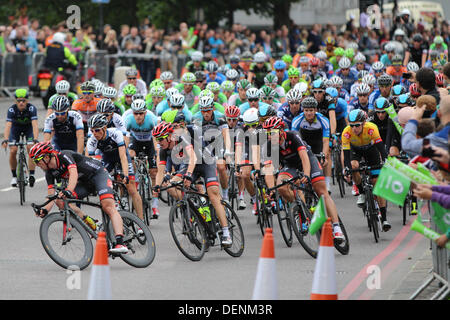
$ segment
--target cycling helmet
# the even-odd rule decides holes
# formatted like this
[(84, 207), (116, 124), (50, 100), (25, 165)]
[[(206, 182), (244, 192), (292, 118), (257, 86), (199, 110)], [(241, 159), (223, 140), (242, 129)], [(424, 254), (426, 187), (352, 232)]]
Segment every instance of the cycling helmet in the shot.
[(184, 95), (177, 93), (178, 94), (173, 94), (170, 98), (171, 107), (180, 108), (184, 107), (184, 103), (185, 99)]
[(319, 79), (315, 80), (312, 84), (312, 89), (321, 89), (325, 90), (326, 88), (325, 83), (322, 79)]
[(359, 109), (355, 109), (350, 112), (348, 118), (349, 122), (362, 122), (366, 120), (366, 114), (363, 110)]
[(438, 36), (435, 37), (433, 41), (434, 44), (442, 44), (444, 42), (442, 37), (438, 35)]
[(170, 80), (174, 80), (174, 77), (172, 72), (170, 71), (166, 71), (162, 72), (160, 76), (160, 80), (165, 81)]
[(254, 56), (254, 62), (257, 63), (264, 63), (266, 60), (266, 54), (263, 52), (257, 52)]
[(238, 118), (240, 115), (240, 111), (239, 107), (232, 105), (230, 105), (226, 107), (224, 113), (225, 111), (225, 116), (228, 118)]
[(362, 80), (365, 76), (369, 74), (370, 73), (366, 70), (361, 70), (360, 72), (359, 70), (358, 76), (358, 80)]
[(286, 95), (286, 100), (289, 102), (300, 101), (302, 97), (302, 93), (298, 90), (294, 89), (292, 89), (288, 91)]
[(294, 86), (293, 90), (299, 91), (301, 95), (305, 94), (308, 90), (308, 84), (304, 82), (300, 82), (298, 83)]
[(133, 101), (131, 105), (131, 108), (133, 112), (143, 112), (147, 111), (146, 103), (145, 100), (141, 99), (137, 99)]
[(117, 94), (117, 90), (113, 87), (105, 86), (103, 89), (102, 95), (106, 98), (112, 99), (116, 98)]
[(231, 81), (227, 81), (229, 80), (222, 82), (222, 84), (220, 86), (223, 92), (224, 91), (234, 91), (235, 87), (234, 83)]
[(234, 69), (230, 69), (226, 72), (225, 76), (226, 75), (227, 80), (235, 81), (239, 79), (239, 73)]
[(401, 66), (403, 63), (403, 59), (401, 55), (399, 54), (395, 54), (392, 59), (391, 62), (392, 60), (392, 65), (395, 66)]
[(412, 97), (415, 98), (419, 97), (421, 94), (419, 90), (418, 89), (417, 83), (412, 83), (409, 87), (409, 91)]
[(300, 71), (296, 68), (294, 67), (290, 67), (288, 70), (288, 77), (298, 77), (300, 75)]
[[(355, 54), (355, 49), (359, 48), (358, 47), (356, 43), (354, 43), (350, 43), (347, 48), (344, 52), (344, 56), (348, 58), (350, 60), (352, 60)], [(355, 45), (356, 44), (356, 47)]]
[(273, 116), (269, 118), (263, 123), (263, 129), (270, 130), (276, 129), (283, 130), (285, 125), (281, 117)]
[(164, 86), (164, 84), (162, 80), (158, 78), (159, 79), (155, 79), (151, 82), (149, 87), (151, 88), (157, 86)]
[(199, 95), (199, 98), (201, 98), (205, 96), (210, 96), (208, 97), (214, 98), (214, 94), (211, 90), (207, 89), (203, 90), (202, 90)]
[(339, 47), (335, 48), (333, 52), (335, 56), (344, 56), (345, 50), (343, 48)]
[(90, 81), (87, 81), (83, 82), (80, 86), (80, 88), (82, 92), (86, 92), (89, 91), (93, 93), (95, 89), (95, 85), (91, 82)]
[(173, 125), (170, 123), (164, 122), (162, 122), (156, 126), (152, 131), (152, 133), (153, 137), (158, 138), (164, 137), (174, 132)]
[(393, 95), (397, 96), (403, 94), (405, 94), (407, 92), (405, 88), (404, 86), (403, 88), (403, 86), (399, 84), (394, 86), (393, 85), (391, 95)]
[(369, 94), (370, 90), (369, 84), (368, 86), (366, 83), (361, 83), (361, 85), (360, 83), (356, 89), (356, 94), (359, 95)]
[(132, 101), (139, 99), (145, 100), (145, 99), (144, 95), (140, 93), (137, 93), (132, 96)]
[(204, 96), (199, 99), (199, 109), (202, 111), (207, 111), (214, 110), (214, 99), (209, 96)]
[(53, 147), (50, 141), (46, 141), (48, 142), (40, 142), (36, 144), (30, 149), (29, 156), (32, 160), (37, 161), (35, 160), (40, 160), (47, 154), (52, 154), (54, 151)]
[(251, 108), (244, 112), (243, 116), (243, 120), (244, 124), (249, 125), (259, 123), (258, 109), (254, 108)]
[(381, 72), (383, 71), (385, 66), (384, 65), (381, 61), (377, 61), (372, 64), (372, 68), (374, 72)]
[(65, 40), (65, 34), (61, 32), (57, 32), (53, 35), (52, 39), (52, 43), (59, 43), (63, 44)]
[(111, 100), (108, 98), (104, 98), (99, 101), (96, 106), (96, 109), (98, 113), (113, 113), (115, 109), (115, 107)]
[(123, 94), (129, 96), (130, 96), (134, 95), (137, 91), (135, 86), (131, 84), (126, 85), (123, 89)]
[(299, 45), (297, 49), (297, 53), (301, 54), (300, 55), (305, 53), (307, 52), (307, 48), (306, 46), (302, 44), (303, 45)]
[(337, 87), (342, 87), (343, 85), (343, 79), (340, 77), (335, 75), (330, 78), (331, 85), (336, 88)]
[(248, 51), (243, 52), (242, 56), (241, 57), (242, 60), (245, 61), (251, 61), (253, 58), (253, 56), (251, 52), (247, 50)]
[(377, 109), (385, 109), (389, 107), (390, 105), (389, 101), (385, 98), (384, 97), (380, 97), (376, 99), (374, 103), (374, 108)]
[(260, 97), (260, 90), (252, 87), (253, 88), (249, 88), (246, 92), (247, 99), (259, 99)]
[(263, 86), (260, 90), (260, 97), (263, 99), (267, 99), (276, 97), (275, 96), (275, 90), (268, 86)]
[(229, 59), (231, 65), (232, 64), (238, 64), (240, 61), (240, 59), (238, 55), (231, 55)]
[(70, 88), (70, 83), (68, 81), (64, 80), (61, 80), (57, 82), (55, 86), (56, 92), (59, 94), (63, 93), (66, 94), (69, 92)]
[(310, 62), (310, 61), (309, 57), (305, 56), (301, 56), (303, 57), (300, 57), (299, 62), (301, 64), (309, 64)]
[(291, 55), (287, 54), (286, 54), (282, 56), (281, 60), (285, 62), (285, 63), (290, 65), (292, 63), (293, 59)]
[(266, 85), (271, 84), (277, 84), (278, 82), (278, 77), (275, 75), (271, 73), (267, 74), (264, 78), (264, 82)]
[(325, 92), (327, 93), (325, 94), (327, 94), (333, 98), (339, 97), (338, 96), (338, 92), (336, 88), (332, 87), (328, 87)]
[(329, 36), (325, 39), (325, 44), (327, 45), (329, 44), (334, 45), (335, 43), (335, 41), (333, 37)]
[(444, 84), (444, 78), (442, 73), (437, 73), (436, 76), (436, 85), (440, 87), (442, 87)]
[(217, 72), (219, 67), (217, 63), (214, 61), (209, 61), (206, 66), (206, 70), (210, 73), (212, 73)]
[(199, 81), (204, 81), (206, 78), (206, 76), (204, 72), (202, 71), (196, 71), (194, 74), (196, 78), (197, 83)]
[(395, 30), (393, 35), (394, 37), (394, 38), (398, 36), (402, 36), (404, 37), (406, 36), (405, 32), (401, 29), (400, 30), (399, 28)]
[(164, 87), (160, 86), (155, 86), (150, 89), (150, 96), (155, 97), (165, 97), (165, 92)]
[(275, 60), (274, 66), (273, 64), (274, 69), (278, 70), (283, 69), (285, 69), (287, 66), (285, 62), (281, 60), (277, 60), (276, 62)]
[(409, 106), (415, 105), (412, 99), (411, 100), (410, 95), (405, 93), (406, 94), (399, 95), (396, 100), (398, 104), (407, 104)]
[(387, 87), (392, 85), (392, 77), (389, 75), (384, 73), (378, 77), (377, 82), (378, 86), (380, 86)]
[(95, 114), (89, 118), (88, 123), (89, 128), (102, 128), (107, 126), (109, 122), (105, 114), (98, 113), (96, 114)]
[(246, 79), (242, 79), (237, 82), (237, 88), (240, 89), (244, 89), (246, 90), (250, 88), (251, 87), (251, 83), (247, 80)]
[(194, 51), (191, 55), (191, 57), (192, 61), (197, 62), (199, 62), (203, 60), (203, 53), (199, 51)]
[(69, 99), (65, 96), (58, 96), (52, 101), (52, 105), (51, 108), (56, 112), (62, 112), (68, 110), (70, 107), (70, 103)]
[(407, 67), (408, 72), (409, 71), (416, 72), (419, 70), (419, 67), (417, 63), (412, 61), (413, 62), (409, 62), (406, 67)]
[(301, 103), (301, 107), (302, 109), (309, 108), (317, 108), (318, 104), (318, 103), (314, 97), (308, 96), (303, 99)]
[(315, 55), (315, 57), (321, 60), (325, 60), (327, 59), (327, 55), (326, 52), (325, 52), (321, 50), (322, 51), (318, 51)]
[(421, 34), (417, 33), (418, 34), (414, 34), (412, 38), (412, 40), (418, 42), (422, 42), (423, 40), (423, 36)]
[(364, 62), (366, 61), (366, 57), (360, 52), (358, 52), (354, 58), (355, 63), (359, 63)]
[(126, 77), (134, 76), (135, 78), (138, 74), (138, 71), (137, 70), (133, 68), (128, 68), (130, 69), (127, 69), (125, 73)]
[(183, 74), (182, 78), (182, 82), (186, 84), (191, 84), (195, 83), (196, 79), (196, 78), (194, 74), (190, 72), (187, 72)]
[(214, 93), (215, 93), (220, 91), (220, 87), (219, 83), (215, 82), (211, 82), (207, 84), (206, 89), (207, 89), (213, 92)]
[(393, 46), (391, 43), (387, 43), (385, 46), (385, 51), (389, 53), (390, 52), (394, 52), (395, 50), (394, 44)]
[(176, 113), (174, 118), (173, 119), (172, 123), (175, 123), (186, 122), (186, 118), (183, 112), (181, 111), (183, 110), (178, 110)]
[(313, 66), (318, 66), (320, 61), (317, 57), (312, 57), (314, 58), (310, 59), (310, 65)]
[(178, 94), (179, 92), (179, 90), (173, 87), (166, 90), (166, 96), (168, 101), (170, 101), (171, 96), (175, 94)]
[(367, 84), (368, 85), (375, 85), (376, 81), (376, 79), (372, 74), (368, 74), (366, 75), (362, 78), (362, 82)]
[(258, 111), (258, 116), (261, 117), (269, 117), (276, 116), (277, 113), (275, 108), (273, 106), (269, 106), (266, 108), (259, 108)]
[(339, 68), (343, 69), (347, 69), (350, 68), (351, 64), (351, 63), (350, 59), (345, 56), (341, 58), (339, 62)]
[(102, 82), (101, 83), (100, 81), (96, 83), (95, 86), (94, 94), (97, 95), (103, 94), (102, 93), (105, 86)]

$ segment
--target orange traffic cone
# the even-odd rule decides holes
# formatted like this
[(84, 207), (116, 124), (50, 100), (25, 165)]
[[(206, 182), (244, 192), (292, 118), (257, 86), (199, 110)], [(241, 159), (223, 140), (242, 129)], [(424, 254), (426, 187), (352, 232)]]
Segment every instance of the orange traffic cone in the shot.
[(88, 300), (107, 300), (112, 299), (111, 286), (110, 274), (110, 270), (108, 262), (108, 253), (106, 239), (106, 232), (100, 232), (97, 240), (94, 259), (93, 264), (90, 281), (88, 295)]
[(335, 265), (334, 246), (332, 232), (331, 220), (329, 217), (322, 227), (322, 231), (319, 250), (314, 274), (311, 297), (310, 295), (311, 300), (337, 300), (338, 298), (337, 292), (336, 273)]
[(277, 282), (275, 258), (274, 249), (274, 241), (272, 232), (272, 228), (266, 228), (264, 237), (259, 261), (257, 270), (257, 274), (253, 294), (253, 300), (273, 300), (278, 299), (278, 295)]

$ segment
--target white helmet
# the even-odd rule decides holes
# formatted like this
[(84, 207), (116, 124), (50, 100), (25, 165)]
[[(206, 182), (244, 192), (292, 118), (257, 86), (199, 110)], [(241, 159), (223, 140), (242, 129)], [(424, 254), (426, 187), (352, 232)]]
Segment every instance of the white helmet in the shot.
[(327, 59), (327, 55), (324, 51), (320, 50), (322, 51), (318, 51), (315, 55), (316, 58), (321, 59)]
[(260, 98), (260, 93), (259, 89), (252, 87), (253, 88), (249, 88), (246, 92), (247, 99), (251, 99)]
[(405, 37), (406, 34), (405, 33), (402, 29), (396, 29), (394, 32), (393, 37), (394, 35), (394, 39), (396, 36), (401, 36)]
[(203, 60), (203, 53), (199, 51), (194, 51), (191, 55), (192, 62), (193, 61), (199, 62)]
[(246, 124), (253, 124), (259, 122), (258, 111), (258, 109), (256, 108), (249, 108), (243, 115), (243, 122)]
[(354, 61), (357, 62), (364, 62), (366, 61), (366, 57), (360, 52), (358, 52), (354, 58)]
[(103, 83), (99, 81), (95, 84), (95, 88), (94, 93), (95, 95), (102, 94), (103, 90), (105, 86), (104, 83)]
[(254, 62), (257, 63), (262, 63), (266, 61), (266, 56), (264, 52), (257, 52), (254, 56)]
[(58, 94), (61, 93), (68, 93), (70, 89), (70, 83), (68, 81), (64, 80), (61, 80), (57, 82), (55, 86), (56, 91)]
[(293, 90), (295, 90), (299, 91), (302, 95), (308, 90), (308, 86), (307, 83), (303, 82), (301, 82), (297, 83), (294, 87)]
[(113, 87), (107, 86), (105, 86), (102, 93), (105, 98), (109, 98), (112, 99), (116, 98), (117, 94), (117, 90)]
[(65, 37), (64, 33), (58, 32), (57, 32), (53, 35), (52, 42), (64, 43), (65, 39)]
[(341, 58), (339, 62), (339, 67), (342, 69), (350, 68), (351, 64), (350, 58), (349, 60), (348, 58), (344, 56), (344, 57)]
[(184, 105), (185, 98), (184, 95), (180, 94), (181, 93), (177, 93), (172, 95), (171, 94), (170, 100), (171, 106), (174, 107), (183, 107)]
[(160, 80), (164, 81), (165, 80), (173, 80), (174, 78), (173, 73), (170, 71), (166, 71), (162, 72), (160, 76)]
[(363, 77), (362, 82), (367, 84), (368, 85), (375, 85), (376, 81), (376, 80), (375, 76), (371, 74), (368, 74)]
[(133, 101), (131, 105), (131, 108), (133, 112), (142, 112), (147, 110), (146, 103), (143, 99), (137, 99)]
[(166, 90), (166, 96), (169, 101), (171, 97), (171, 96), (175, 94), (179, 93), (179, 90), (173, 87), (172, 87)]
[(370, 88), (367, 84), (363, 82), (364, 83), (359, 84), (357, 88), (356, 87), (356, 91), (357, 95), (366, 94), (368, 94), (370, 92)]
[(412, 61), (408, 63), (407, 66), (406, 65), (408, 71), (417, 72), (419, 69), (419, 67), (417, 63)]
[(288, 102), (295, 101), (300, 101), (302, 97), (302, 93), (301, 91), (294, 89), (292, 89), (288, 91), (286, 95), (286, 99)]
[(199, 109), (204, 111), (213, 110), (214, 108), (214, 101), (212, 97), (208, 96), (204, 96), (200, 98), (199, 103)]

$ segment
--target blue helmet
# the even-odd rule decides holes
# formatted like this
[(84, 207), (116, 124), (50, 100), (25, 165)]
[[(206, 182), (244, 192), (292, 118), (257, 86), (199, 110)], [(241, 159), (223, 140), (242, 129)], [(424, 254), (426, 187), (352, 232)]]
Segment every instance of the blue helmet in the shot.
[(281, 60), (276, 60), (278, 61), (275, 61), (274, 65), (274, 69), (285, 69), (287, 66), (285, 62)]
[(349, 114), (348, 118), (349, 122), (362, 122), (366, 120), (366, 113), (361, 109), (353, 109)]
[(328, 94), (333, 98), (339, 97), (338, 96), (338, 92), (336, 88), (332, 87), (328, 87), (326, 90), (327, 95)]
[(315, 80), (312, 84), (312, 88), (315, 89), (325, 89), (326, 86), (324, 81), (322, 79), (319, 79)]
[(375, 105), (373, 106), (377, 109), (384, 109), (389, 107), (389, 102), (386, 98), (382, 97), (380, 97), (375, 100)]
[(394, 95), (401, 95), (406, 93), (406, 88), (399, 84), (397, 85), (395, 85), (392, 89), (393, 96)]

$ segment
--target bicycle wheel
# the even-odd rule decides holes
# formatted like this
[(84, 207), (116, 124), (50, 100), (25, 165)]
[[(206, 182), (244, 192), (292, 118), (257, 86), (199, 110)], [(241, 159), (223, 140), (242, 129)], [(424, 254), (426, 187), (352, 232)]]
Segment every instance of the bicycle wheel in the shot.
[(337, 250), (338, 251), (343, 255), (347, 255), (349, 252), (349, 239), (344, 225), (340, 217), (338, 217), (341, 230), (344, 235), (345, 239), (342, 243), (338, 244), (335, 240), (334, 243), (334, 245)]
[(204, 255), (207, 244), (207, 238), (205, 228), (201, 221), (202, 217), (193, 210), (188, 212), (185, 201), (182, 200), (176, 203), (171, 209), (169, 215), (169, 225), (172, 236), (178, 248), (185, 257), (192, 261), (200, 261)]
[(368, 217), (370, 221), (370, 226), (374, 235), (375, 242), (378, 243), (379, 235), (379, 222), (378, 215), (375, 209), (375, 206), (374, 201), (375, 201), (371, 192), (366, 192), (366, 196), (368, 208), (367, 207), (368, 213)]
[(224, 247), (224, 250), (231, 256), (236, 257), (240, 257), (244, 251), (245, 243), (243, 229), (241, 225), (240, 221), (237, 215), (230, 205), (223, 201), (221, 201), (224, 207), (227, 219), (229, 231), (232, 239), (232, 245), (229, 247)]
[(288, 207), (285, 201), (279, 195), (277, 191), (275, 197), (278, 222), (279, 222), (280, 228), (283, 238), (285, 242), (288, 247), (291, 247), (293, 243), (293, 234), (291, 221), (288, 209)]
[(19, 190), (20, 200), (20, 205), (23, 205), (25, 201), (25, 191), (26, 179), (25, 174), (26, 176), (26, 170), (25, 168), (26, 164), (26, 160), (22, 152), (19, 154), (19, 158), (17, 172), (17, 185)]
[(150, 215), (152, 210), (151, 203), (152, 200), (151, 195), (151, 187), (148, 182), (149, 179), (142, 175), (140, 175), (140, 179), (138, 189), (142, 202), (144, 221), (147, 226), (151, 225), (150, 224)]
[[(71, 221), (70, 236), (66, 238), (68, 230), (64, 216), (57, 212), (49, 214), (43, 218), (39, 229), (40, 239), (45, 251), (54, 262), (65, 269), (72, 269), (77, 268), (81, 270), (85, 269), (90, 263), (92, 261), (93, 253), (93, 246), (90, 237), (82, 225), (72, 217)], [(64, 238), (67, 241), (63, 242)]]
[[(306, 251), (310, 255), (314, 258), (317, 258), (318, 249), (320, 244), (320, 234), (319, 230), (314, 236), (309, 233), (309, 227), (312, 219), (312, 215), (309, 209), (307, 209), (305, 204), (302, 201), (290, 207), (289, 213), (294, 233), (302, 246)], [(305, 221), (302, 220), (302, 216), (305, 217)]]
[(345, 194), (345, 182), (343, 177), (341, 161), (338, 153), (336, 153), (334, 158), (335, 160), (334, 168), (335, 168), (336, 179), (339, 189), (341, 198), (343, 198)]
[(236, 178), (234, 175), (234, 170), (230, 170), (229, 180), (228, 183), (229, 187), (228, 194), (229, 203), (231, 204), (231, 208), (234, 210), (238, 210), (238, 193), (236, 183)]
[[(151, 232), (144, 222), (134, 214), (126, 211), (120, 210), (119, 211), (123, 221), (124, 236), (123, 239), (124, 245), (128, 246), (129, 252), (126, 254), (121, 254), (120, 257), (126, 263), (137, 268), (144, 268), (150, 265), (153, 261), (155, 257), (156, 251), (155, 241)], [(114, 238), (114, 234), (112, 231), (112, 225), (109, 220), (110, 227), (110, 236)], [(140, 229), (145, 233), (140, 235), (136, 232)]]

